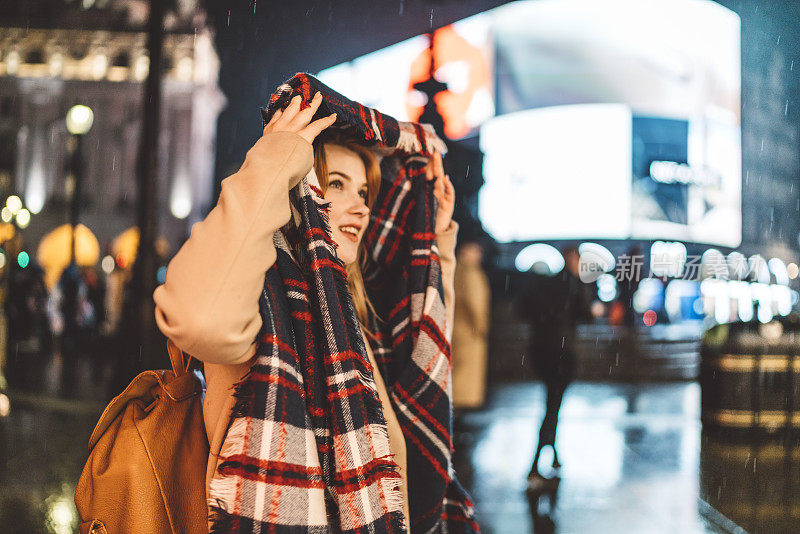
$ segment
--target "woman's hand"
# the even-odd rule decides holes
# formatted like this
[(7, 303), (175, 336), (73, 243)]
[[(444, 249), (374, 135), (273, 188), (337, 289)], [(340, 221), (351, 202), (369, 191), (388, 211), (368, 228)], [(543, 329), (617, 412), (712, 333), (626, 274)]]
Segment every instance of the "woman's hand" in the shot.
[(441, 233), (449, 227), (454, 210), (455, 200), (455, 193), (454, 188), (449, 178), (444, 172), (441, 154), (434, 152), (430, 158), (426, 170), (426, 180), (435, 180), (434, 189), (434, 195), (438, 202), (438, 208), (436, 216), (436, 222), (435, 233)]
[(274, 132), (293, 132), (304, 138), (307, 142), (312, 143), (319, 134), (327, 128), (334, 124), (336, 117), (335, 113), (321, 119), (310, 122), (322, 102), (322, 95), (318, 91), (312, 99), (308, 107), (301, 111), (300, 106), (302, 99), (300, 95), (295, 96), (284, 110), (279, 110), (275, 112), (267, 125), (263, 128), (263, 134)]

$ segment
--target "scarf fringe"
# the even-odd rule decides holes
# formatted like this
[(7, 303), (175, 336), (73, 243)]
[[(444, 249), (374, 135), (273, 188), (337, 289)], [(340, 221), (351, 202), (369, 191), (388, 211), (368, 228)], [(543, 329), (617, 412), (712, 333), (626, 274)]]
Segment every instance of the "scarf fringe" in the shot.
[(238, 530), (238, 520), (233, 516), (219, 506), (213, 505), (209, 505), (209, 534), (226, 534)]
[[(223, 471), (233, 462), (224, 462), (225, 458), (244, 453), (241, 449), (245, 442), (248, 430), (247, 422), (243, 415), (233, 417), (218, 457), (224, 461), (216, 467), (216, 474), (209, 483), (209, 494), (215, 497), (208, 502), (210, 508), (223, 506), (228, 503), (235, 502), (237, 486), (237, 478), (226, 476)], [(238, 398), (237, 405), (242, 400)]]
[[(444, 154), (448, 151), (445, 144), (436, 134), (432, 126), (428, 124), (421, 124), (415, 125), (409, 122), (399, 122), (399, 135), (396, 148), (408, 154), (428, 154), (434, 151)], [(416, 128), (421, 128), (424, 139), (420, 139), (420, 131)]]
[[(238, 449), (244, 444), (247, 433), (247, 424), (245, 418), (248, 413), (253, 399), (252, 386), (248, 379), (253, 372), (252, 366), (242, 379), (234, 385), (234, 390), (233, 394), (236, 399), (230, 415), (231, 421), (226, 438), (223, 442), (218, 458), (226, 458), (244, 452)], [(224, 467), (224, 463), (217, 466), (216, 472), (209, 484), (209, 495), (215, 496), (208, 499), (210, 534), (230, 532), (234, 530), (234, 523), (239, 520), (224, 509), (227, 504), (235, 502), (236, 492), (236, 478), (224, 476), (220, 471)]]

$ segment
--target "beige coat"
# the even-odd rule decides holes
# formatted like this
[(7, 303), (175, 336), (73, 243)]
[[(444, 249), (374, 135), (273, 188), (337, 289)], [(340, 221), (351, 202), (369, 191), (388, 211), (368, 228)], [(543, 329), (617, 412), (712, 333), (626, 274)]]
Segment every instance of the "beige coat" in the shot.
[[(247, 372), (253, 363), (256, 349), (256, 337), (262, 325), (258, 304), (265, 273), (277, 259), (272, 235), (288, 221), (291, 215), (288, 193), (310, 170), (313, 162), (313, 147), (299, 135), (287, 132), (266, 133), (258, 142), (265, 143), (268, 150), (249, 151), (241, 169), (223, 181), (221, 195), (216, 206), (203, 221), (194, 225), (190, 237), (168, 265), (165, 283), (155, 290), (156, 318), (159, 329), (186, 353), (204, 362), (207, 387), (203, 409), (210, 450), (206, 479), (206, 489), (216, 469), (218, 456), (227, 431), (234, 402), (233, 387)], [(390, 447), (401, 470), (408, 519), (405, 441), (381, 376), (370, 352), (370, 356), (389, 432)], [(454, 251), (457, 227), (454, 223), (436, 238), (440, 249), (446, 304), (452, 302), (453, 289)]]
[(454, 286), (455, 290), (455, 307), (452, 343), (453, 385), (453, 408), (476, 408), (481, 406), (485, 399), (487, 359), (487, 339), (489, 327), (490, 303), (490, 292), (488, 279), (481, 267), (459, 263), (455, 270)]

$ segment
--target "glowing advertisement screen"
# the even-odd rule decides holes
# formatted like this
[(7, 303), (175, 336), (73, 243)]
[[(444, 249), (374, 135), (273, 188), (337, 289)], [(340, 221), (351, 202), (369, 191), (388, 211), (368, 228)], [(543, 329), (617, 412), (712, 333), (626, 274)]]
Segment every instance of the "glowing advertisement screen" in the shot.
[(740, 40), (739, 16), (714, 2), (702, 0), (605, 0), (543, 0), (515, 3), (492, 10), (491, 30), (496, 46), (496, 117), (482, 123), (479, 143), (485, 155), (484, 176), (486, 183), (480, 193), (479, 214), (484, 227), (500, 242), (576, 238), (628, 238), (681, 240), (736, 247), (741, 241)]
[[(737, 247), (741, 241), (740, 26), (737, 14), (710, 0), (533, 0), (512, 2), (434, 31), (434, 79), (447, 84), (447, 90), (436, 94), (435, 101), (445, 123), (445, 134), (452, 140), (478, 135), (485, 157), (484, 184), (479, 197), (479, 215), (484, 228), (500, 242), (579, 238), (664, 239)], [(428, 97), (414, 87), (429, 76), (431, 61), (430, 40), (424, 34), (319, 72), (318, 77), (337, 91), (403, 120), (418, 120)]]
[(485, 228), (499, 241), (503, 242), (558, 238), (580, 238), (589, 235), (600, 235), (612, 238), (626, 238), (630, 228), (631, 114), (627, 106), (611, 105), (562, 106), (523, 111), (498, 117), (484, 124), (481, 129), (480, 146), (485, 155), (483, 169), (486, 183), (480, 191), (479, 216)]

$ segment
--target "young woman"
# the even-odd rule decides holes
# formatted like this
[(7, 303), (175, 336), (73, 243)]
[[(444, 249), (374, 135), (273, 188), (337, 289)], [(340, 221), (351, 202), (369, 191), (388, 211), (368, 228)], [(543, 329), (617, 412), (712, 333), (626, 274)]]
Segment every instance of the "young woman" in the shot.
[[(217, 459), (228, 431), (235, 400), (234, 387), (250, 370), (256, 354), (256, 338), (263, 325), (259, 304), (266, 273), (276, 261), (275, 235), (292, 217), (289, 192), (313, 168), (327, 203), (329, 226), (339, 259), (346, 265), (351, 296), (363, 331), (369, 305), (361, 277), (362, 241), (381, 179), (377, 159), (369, 149), (340, 135), (323, 132), (335, 122), (336, 114), (312, 121), (323, 98), (317, 93), (306, 108), (301, 110), (301, 97), (297, 95), (283, 111), (276, 111), (263, 129), (263, 136), (252, 146), (240, 170), (223, 181), (219, 203), (202, 222), (195, 224), (190, 237), (169, 264), (165, 283), (154, 292), (157, 323), (162, 332), (186, 353), (203, 362), (207, 386), (204, 402), (204, 419), (210, 447), (206, 490), (217, 468)], [(434, 154), (426, 168), (426, 179), (435, 180), (434, 193), (438, 201), (435, 232), (439, 251), (446, 306), (451, 317), (456, 224), (451, 221), (454, 204), (454, 188), (443, 171), (441, 157)], [(406, 442), (369, 344), (365, 342), (387, 427), (391, 452), (399, 468), (406, 526), (410, 525), (409, 502), (406, 474)]]

